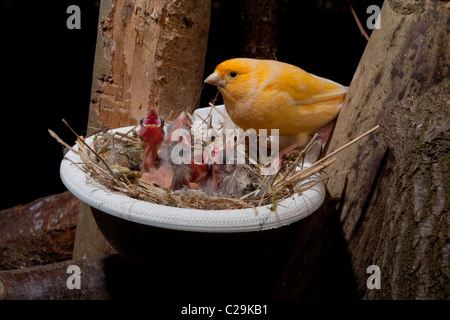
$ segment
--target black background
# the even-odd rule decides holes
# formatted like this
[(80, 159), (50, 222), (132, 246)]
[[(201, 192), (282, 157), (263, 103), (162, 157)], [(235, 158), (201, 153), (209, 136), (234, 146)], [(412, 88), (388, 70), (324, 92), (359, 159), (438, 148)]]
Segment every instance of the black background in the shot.
[[(64, 117), (79, 135), (86, 132), (100, 1), (89, 0), (81, 1), (28, 1), (1, 1), (0, 5), (0, 36), (2, 57), (1, 134), (0, 180), (3, 185), (0, 205), (0, 209), (26, 203), (40, 197), (66, 190), (60, 179), (59, 166), (63, 155), (61, 145), (51, 138), (47, 130), (51, 129), (68, 143), (74, 143), (74, 137), (61, 122)], [(316, 0), (302, 1), (278, 0), (278, 60), (293, 64), (315, 74), (349, 86), (367, 42), (360, 32), (345, 0), (336, 1)], [(243, 1), (212, 0), (211, 25), (205, 69), (205, 76), (212, 72), (216, 64), (228, 58), (240, 57), (243, 49), (241, 11)], [(67, 7), (74, 4), (81, 8), (81, 30), (70, 30), (66, 27)], [(367, 7), (373, 3), (381, 7), (383, 0), (355, 1), (354, 5), (363, 25), (370, 15), (366, 13)], [(216, 89), (206, 85), (202, 94), (201, 107), (207, 106), (216, 94)]]

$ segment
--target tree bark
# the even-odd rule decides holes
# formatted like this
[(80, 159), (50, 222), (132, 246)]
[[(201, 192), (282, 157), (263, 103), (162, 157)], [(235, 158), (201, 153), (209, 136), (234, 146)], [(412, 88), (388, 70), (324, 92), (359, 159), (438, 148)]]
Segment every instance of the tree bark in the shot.
[(37, 199), (29, 204), (18, 206), (0, 211), (0, 269), (11, 269), (29, 267), (36, 265), (46, 264), (66, 260), (71, 258), (74, 244), (75, 233), (78, 215), (79, 200), (67, 191), (63, 193), (49, 196)]
[[(67, 261), (22, 269), (4, 271), (0, 271), (0, 300), (103, 300), (111, 298), (111, 294), (106, 276), (111, 274), (111, 266), (114, 270), (114, 274), (120, 274), (116, 268), (122, 268), (123, 264), (120, 258), (115, 255), (98, 258), (92, 258), (77, 260), (67, 260)], [(70, 266), (75, 266), (79, 268), (79, 288), (73, 286), (76, 280), (68, 278), (76, 276), (74, 270), (68, 269)]]
[[(194, 109), (198, 106), (203, 80), (204, 65), (209, 28), (210, 11), (211, 1), (199, 0), (141, 0), (137, 1), (121, 0), (102, 0), (100, 10), (99, 23), (88, 126), (88, 134), (94, 133), (95, 129), (107, 126), (114, 128), (137, 124), (153, 106), (162, 117), (175, 116), (184, 110)], [(77, 231), (73, 259), (80, 259), (84, 257), (102, 256), (115, 252), (104, 238), (98, 228), (87, 205), (82, 204), (80, 208), (80, 223)]]
[(277, 37), (277, 4), (275, 0), (246, 0), (243, 6), (242, 12), (244, 40), (243, 56), (251, 58), (268, 59), (272, 59), (276, 60), (278, 48)]
[[(449, 78), (448, 1), (404, 1), (386, 0), (381, 12), (381, 28), (373, 32), (352, 81), (345, 101), (342, 107), (326, 154), (332, 151), (379, 124), (381, 129), (337, 155), (338, 160), (326, 169), (328, 196), (319, 210), (299, 223), (292, 235), (293, 240), (284, 257), (284, 263), (278, 283), (274, 288), (274, 297), (285, 299), (321, 298), (360, 299), (448, 299), (450, 267), (449, 260), (449, 230), (450, 218), (448, 205), (449, 191), (449, 152), (450, 146), (449, 125)], [(367, 273), (367, 268), (372, 265), (379, 266), (381, 288), (377, 289), (367, 282), (372, 274)]]
[[(381, 29), (374, 30), (350, 86), (348, 94), (339, 116), (329, 150), (334, 149), (377, 124), (382, 128), (365, 141), (348, 149), (327, 171), (330, 178), (327, 184), (330, 195), (340, 197), (340, 218), (356, 281), (358, 296), (365, 299), (448, 299), (450, 267), (449, 260), (449, 229), (450, 219), (448, 202), (449, 190), (450, 111), (449, 106), (449, 58), (448, 17), (449, 3), (444, 1), (404, 1), (386, 0), (381, 11)], [(381, 275), (381, 289), (371, 289), (365, 284), (369, 276), (366, 269), (371, 265), (378, 265)]]
[(90, 127), (108, 126), (113, 128), (136, 124), (153, 106), (163, 117), (168, 116), (172, 110), (176, 115), (187, 108), (195, 109), (199, 102), (204, 70), (204, 63), (209, 27), (210, 1), (169, 0), (142, 0), (138, 1), (116, 0), (103, 0), (100, 7), (99, 29), (94, 70), (89, 121)]

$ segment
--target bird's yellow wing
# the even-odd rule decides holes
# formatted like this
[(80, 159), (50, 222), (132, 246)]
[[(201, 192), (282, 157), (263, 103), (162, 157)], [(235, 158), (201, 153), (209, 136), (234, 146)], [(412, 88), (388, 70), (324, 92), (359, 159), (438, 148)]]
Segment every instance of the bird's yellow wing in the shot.
[[(281, 87), (292, 99), (293, 104), (298, 105), (303, 105), (319, 103), (344, 97), (348, 88), (330, 80), (313, 75), (295, 66), (284, 63), (277, 62), (272, 66), (272, 70), (275, 70), (271, 79), (270, 83), (267, 88), (268, 90), (272, 86), (274, 90), (279, 90)], [(270, 65), (273, 61), (269, 61)]]

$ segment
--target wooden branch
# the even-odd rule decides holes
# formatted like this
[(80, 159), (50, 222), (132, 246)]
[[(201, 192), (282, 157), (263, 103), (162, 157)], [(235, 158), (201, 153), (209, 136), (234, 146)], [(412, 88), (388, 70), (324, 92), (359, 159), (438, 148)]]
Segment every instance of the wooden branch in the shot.
[(350, 7), (350, 9), (357, 25), (360, 31), (362, 36), (368, 41), (369, 41), (369, 36), (365, 30), (359, 19), (357, 14), (356, 13), (350, 0), (347, 0), (348, 3)]
[[(70, 260), (58, 263), (37, 266), (29, 268), (5, 271), (0, 271), (0, 300), (72, 300), (76, 299), (97, 300), (111, 299), (110, 291), (107, 280), (107, 269), (112, 267), (114, 274), (119, 274), (116, 268), (122, 268), (123, 264), (120, 258), (114, 255), (105, 257), (76, 260)], [(74, 266), (78, 267), (80, 272), (79, 283), (79, 288), (75, 287), (76, 282), (75, 278), (77, 270), (74, 271), (68, 270), (69, 266)], [(66, 284), (69, 280), (69, 286)]]
[(72, 255), (76, 227), (78, 215), (79, 200), (67, 191), (63, 193), (40, 198), (28, 204), (18, 206), (0, 211), (0, 269), (9, 269), (20, 268), (70, 259)]

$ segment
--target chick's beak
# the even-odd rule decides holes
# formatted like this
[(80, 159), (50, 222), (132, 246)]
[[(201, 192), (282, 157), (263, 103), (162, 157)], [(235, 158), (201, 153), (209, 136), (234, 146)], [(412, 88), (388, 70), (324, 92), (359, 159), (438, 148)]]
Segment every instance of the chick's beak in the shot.
[(182, 129), (180, 128), (190, 129), (190, 125), (188, 120), (186, 112), (183, 111), (176, 119), (173, 126), (173, 129)]
[(225, 82), (223, 78), (215, 71), (204, 80), (204, 82), (210, 84), (215, 85), (219, 87), (223, 87), (225, 86)]

